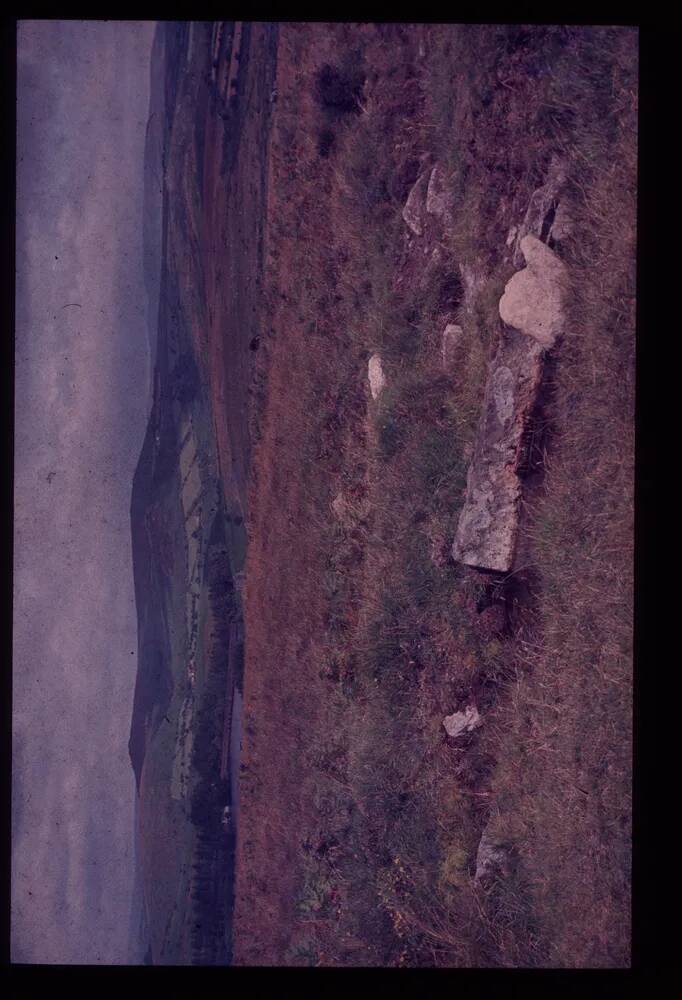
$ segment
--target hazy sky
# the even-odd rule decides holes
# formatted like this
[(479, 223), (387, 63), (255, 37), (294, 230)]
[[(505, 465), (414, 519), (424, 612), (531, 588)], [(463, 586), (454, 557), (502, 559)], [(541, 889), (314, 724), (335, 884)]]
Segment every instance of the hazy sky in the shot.
[(143, 155), (149, 96), (149, 59), (154, 22), (21, 22), (18, 37), (17, 262), (13, 713), (14, 717), (12, 907), (12, 961), (125, 963), (133, 869), (133, 776), (127, 750), (136, 666), (136, 630), (129, 515), (132, 478), (146, 426), (149, 359), (142, 261)]

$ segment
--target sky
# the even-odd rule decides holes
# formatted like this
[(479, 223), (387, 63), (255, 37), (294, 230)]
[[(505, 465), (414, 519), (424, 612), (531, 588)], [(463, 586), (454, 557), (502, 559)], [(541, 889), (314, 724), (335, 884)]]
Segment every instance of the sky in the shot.
[(154, 22), (23, 21), (18, 28), (15, 439), (12, 872), (11, 958), (15, 963), (126, 963), (134, 860), (133, 837), (134, 780), (127, 749), (137, 662), (137, 644), (129, 512), (133, 472), (140, 452), (148, 414), (150, 361), (142, 241), (143, 159), (149, 97), (149, 61)]

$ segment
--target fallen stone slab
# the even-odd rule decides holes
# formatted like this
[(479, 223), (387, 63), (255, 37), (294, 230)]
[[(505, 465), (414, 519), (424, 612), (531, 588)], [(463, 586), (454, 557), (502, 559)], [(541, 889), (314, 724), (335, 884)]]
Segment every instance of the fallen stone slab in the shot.
[(469, 732), (480, 726), (482, 721), (479, 713), (475, 705), (467, 705), (463, 711), (456, 712), (451, 715), (446, 717), (443, 721), (443, 725), (447, 733), (451, 737), (456, 737), (464, 733)]
[(524, 429), (535, 400), (541, 379), (543, 348), (541, 344), (517, 330), (510, 328), (503, 331), (498, 349), (489, 369), (480, 424), (468, 473), (466, 493), (452, 550), (454, 559), (466, 565), (498, 572), (507, 572), (511, 569), (517, 536), (521, 483), (517, 470), (521, 457)]

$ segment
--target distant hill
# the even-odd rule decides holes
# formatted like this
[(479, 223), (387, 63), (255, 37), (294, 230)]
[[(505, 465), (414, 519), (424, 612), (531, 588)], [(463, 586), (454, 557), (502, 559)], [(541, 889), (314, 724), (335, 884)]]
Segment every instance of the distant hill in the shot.
[(151, 408), (153, 373), (155, 365), (159, 316), (159, 298), (162, 246), (163, 176), (165, 121), (165, 49), (166, 27), (161, 23), (156, 30), (152, 47), (150, 66), (150, 102), (145, 142), (144, 163), (143, 230), (143, 261), (145, 286), (148, 298), (147, 313), (147, 325), (150, 359), (149, 403)]
[[(145, 157), (145, 279), (150, 300), (148, 326), (154, 358), (148, 427), (132, 484), (131, 523), (138, 634), (138, 664), (129, 745), (138, 794), (136, 837), (140, 893), (131, 921), (134, 954), (149, 964), (229, 964), (231, 957), (234, 856), (236, 833), (232, 786), (239, 771), (239, 729), (232, 733), (233, 698), (242, 676), (243, 642), (241, 592), (247, 541), (245, 518), (249, 458), (248, 393), (254, 351), (248, 345), (258, 341), (255, 304), (259, 299), (267, 126), (260, 115), (248, 115), (249, 78), (256, 78), (259, 106), (265, 108), (275, 52), (271, 31), (258, 43), (265, 57), (246, 64), (251, 32), (226, 21), (163, 24), (155, 36)], [(228, 68), (238, 63), (244, 101), (227, 104)]]
[(156, 399), (133, 482), (131, 518), (134, 578), (138, 621), (138, 670), (135, 687), (133, 713), (129, 743), (129, 751), (138, 789), (149, 730), (166, 710), (172, 691), (172, 679), (169, 667), (170, 649), (164, 612), (163, 590), (164, 586), (159, 567), (158, 554), (163, 543), (163, 527), (159, 517), (158, 496), (154, 495), (159, 488), (158, 477), (155, 482), (153, 458), (160, 402)]

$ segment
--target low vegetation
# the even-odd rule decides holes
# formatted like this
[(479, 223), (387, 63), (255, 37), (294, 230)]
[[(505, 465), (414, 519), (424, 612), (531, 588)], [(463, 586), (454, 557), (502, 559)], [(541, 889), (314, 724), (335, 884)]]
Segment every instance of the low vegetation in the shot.
[[(632, 584), (636, 36), (629, 30), (500, 26), (326, 26), (290, 25), (281, 32), (268, 220), (268, 335), (259, 351), (257, 443), (251, 492), (246, 587), (245, 744), (235, 926), (235, 960), (247, 964), (501, 966), (623, 966), (629, 962), (630, 757)], [(543, 403), (549, 424), (539, 474), (528, 478), (517, 571), (506, 580), (455, 565), (450, 555), (484, 391), (487, 362), (497, 342), (499, 297), (514, 269), (506, 240), (556, 152), (567, 160), (573, 233), (564, 252), (573, 279), (570, 326), (552, 358)], [(407, 195), (424, 166), (439, 162), (453, 173), (455, 223), (415, 250), (401, 216)], [(480, 728), (453, 741), (442, 728), (443, 717), (473, 699), (485, 720)], [(483, 830), (504, 847), (505, 866), (479, 882), (473, 878)], [(388, 386), (375, 402), (368, 396), (367, 359), (380, 352)], [(448, 321), (463, 327), (452, 365), (444, 371), (439, 337)]]

